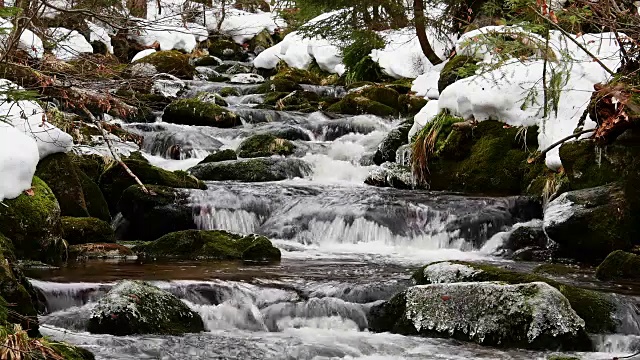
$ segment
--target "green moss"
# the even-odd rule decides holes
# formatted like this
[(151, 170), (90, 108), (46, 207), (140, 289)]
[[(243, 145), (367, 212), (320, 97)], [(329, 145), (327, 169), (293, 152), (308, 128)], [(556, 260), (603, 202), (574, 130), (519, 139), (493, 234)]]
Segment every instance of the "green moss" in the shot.
[(227, 149), (225, 150), (217, 151), (214, 153), (210, 154), (203, 160), (198, 164), (201, 164), (215, 162), (226, 161), (231, 160), (235, 160), (237, 159), (237, 155), (235, 151), (231, 149)]
[(473, 75), (479, 67), (475, 58), (462, 55), (456, 55), (446, 63), (441, 72), (438, 84), (438, 89), (440, 93), (448, 86), (459, 80)]
[(211, 181), (223, 181), (227, 180), (249, 182), (258, 182), (277, 181), (284, 180), (289, 178), (302, 177), (309, 174), (311, 168), (307, 163), (299, 159), (289, 158), (284, 159), (270, 158), (254, 158), (244, 160), (210, 163), (198, 165), (190, 169), (190, 172), (199, 178)]
[[(23, 329), (30, 330), (37, 332), (38, 328), (38, 323), (36, 305), (27, 289), (24, 285), (30, 285), (27, 279), (21, 274), (19, 269), (15, 265), (15, 258), (13, 254), (11, 240), (0, 234), (2, 255), (0, 257), (0, 298), (2, 302), (0, 314), (1, 319), (0, 324), (6, 320), (21, 324)], [(7, 306), (11, 312), (7, 313)]]
[(96, 182), (88, 177), (85, 173), (81, 171), (77, 171), (78, 177), (81, 183), (86, 207), (90, 216), (109, 222), (111, 221), (111, 215), (109, 210), (109, 206), (102, 192)]
[(178, 124), (198, 126), (210, 126), (224, 128), (228, 128), (241, 125), (241, 120), (236, 114), (213, 103), (206, 102), (194, 98), (190, 99), (183, 99), (172, 102), (165, 110), (162, 118), (165, 122)]
[(415, 115), (427, 104), (428, 100), (422, 97), (407, 94), (403, 94), (398, 97), (398, 101), (401, 113), (411, 116)]
[(611, 253), (604, 260), (597, 268), (596, 273), (596, 277), (601, 280), (608, 280), (623, 279), (627, 280), (640, 278), (640, 256), (619, 250)]
[[(585, 329), (590, 333), (615, 333), (617, 325), (617, 321), (612, 314), (616, 310), (616, 306), (611, 297), (607, 294), (591, 290), (583, 289), (574, 286), (563, 284), (536, 274), (530, 273), (522, 273), (498, 267), (497, 266), (456, 261), (457, 264), (462, 264), (481, 271), (475, 274), (470, 279), (464, 279), (464, 281), (499, 281), (511, 284), (515, 284), (535, 282), (544, 282), (559, 290), (569, 301), (572, 307), (576, 312), (585, 322)], [(428, 284), (428, 280), (424, 277), (424, 266), (414, 273), (413, 278), (418, 285), (424, 284)]]
[(110, 224), (102, 220), (96, 218), (84, 217), (80, 218), (76, 217), (62, 217), (62, 222), (63, 236), (68, 243), (72, 245), (90, 243), (111, 243), (115, 242), (114, 230), (111, 228)]
[(389, 87), (383, 86), (372, 86), (364, 89), (360, 92), (361, 95), (369, 99), (388, 106), (394, 109), (399, 109), (399, 104), (398, 99), (400, 95), (397, 91)]
[(238, 155), (243, 158), (265, 157), (275, 155), (291, 155), (295, 149), (295, 145), (291, 142), (287, 140), (281, 139), (269, 134), (261, 134), (257, 135), (254, 135), (248, 138), (241, 143), (238, 149)]
[(170, 74), (182, 79), (191, 80), (193, 77), (195, 70), (189, 61), (189, 55), (184, 54), (174, 50), (169, 51), (159, 51), (149, 55), (137, 61), (136, 63), (148, 63), (154, 65), (158, 72)]
[(211, 40), (208, 48), (209, 54), (224, 60), (243, 60), (246, 56), (242, 51), (242, 47), (229, 38), (220, 37), (216, 39)]
[[(205, 189), (206, 185), (187, 173), (182, 171), (171, 172), (151, 165), (145, 161), (127, 159), (123, 161), (129, 168), (140, 180), (144, 184), (168, 186), (178, 188), (192, 188)], [(110, 209), (114, 214), (117, 209), (117, 205), (123, 192), (129, 187), (136, 184), (135, 180), (117, 163), (113, 163), (101, 174), (99, 185), (106, 198)]]
[(277, 74), (272, 77), (272, 80), (285, 80), (290, 81), (297, 84), (303, 84), (320, 85), (321, 81), (320, 77), (308, 70), (304, 70), (286, 66), (281, 68)]
[(63, 359), (68, 360), (94, 360), (95, 358), (93, 354), (89, 351), (83, 348), (68, 344), (63, 342), (59, 342), (47, 340), (45, 340), (48, 346), (56, 351)]
[[(250, 42), (250, 48), (254, 50), (259, 47), (262, 47), (263, 49), (267, 49), (276, 44), (272, 37), (270, 33), (265, 29), (256, 35)], [(271, 11), (268, 8), (267, 11)]]
[(34, 176), (31, 190), (34, 195), (22, 194), (14, 199), (3, 201), (6, 206), (0, 206), (0, 233), (10, 234), (18, 258), (56, 262), (61, 260), (64, 256), (64, 243), (61, 238), (60, 207), (51, 189), (40, 179)]
[(298, 90), (302, 90), (302, 87), (297, 83), (288, 79), (282, 78), (274, 78), (276, 79), (269, 80), (265, 82), (258, 87), (256, 91), (258, 93), (281, 92), (289, 93)]
[(149, 244), (134, 248), (137, 252), (156, 257), (173, 257), (197, 259), (201, 258), (223, 260), (268, 261), (279, 261), (281, 255), (279, 250), (273, 246), (269, 240), (264, 237), (254, 235), (244, 236), (216, 230), (211, 231), (193, 230), (186, 230), (172, 233), (164, 236)]
[(369, 99), (363, 96), (356, 94), (350, 94), (338, 102), (330, 106), (327, 110), (330, 112), (353, 115), (370, 114), (382, 117), (387, 117), (394, 116), (398, 114), (397, 110), (381, 103)]
[(240, 96), (240, 92), (235, 88), (231, 87), (224, 87), (226, 88), (222, 88), (219, 92), (219, 95), (223, 97), (234, 96)]

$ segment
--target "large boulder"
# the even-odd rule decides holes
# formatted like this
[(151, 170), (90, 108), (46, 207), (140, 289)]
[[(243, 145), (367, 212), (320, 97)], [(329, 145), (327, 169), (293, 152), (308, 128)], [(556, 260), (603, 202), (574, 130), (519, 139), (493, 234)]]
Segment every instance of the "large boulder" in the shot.
[[(205, 189), (206, 187), (202, 182), (187, 173), (183, 171), (176, 171), (172, 172), (153, 166), (143, 159), (136, 159), (130, 158), (123, 161), (142, 183), (146, 184), (167, 186), (177, 188), (188, 188)], [(129, 187), (136, 184), (135, 180), (125, 171), (119, 163), (114, 163), (105, 169), (100, 178), (100, 187), (106, 198), (113, 213), (117, 212), (117, 205), (123, 192)]]
[(536, 349), (591, 350), (591, 343), (584, 326), (584, 322), (571, 307), (570, 303), (558, 290), (543, 282), (538, 282), (512, 285), (494, 282), (464, 283), (445, 283), (415, 286), (396, 296), (389, 302), (372, 310), (372, 320), (369, 327), (376, 331), (390, 331), (410, 335), (446, 337), (493, 346)]
[(621, 186), (613, 184), (598, 187), (567, 192), (550, 202), (544, 212), (544, 229), (549, 238), (559, 244), (559, 255), (572, 258), (589, 263), (596, 264), (603, 260), (606, 255), (615, 250), (629, 250), (637, 239), (638, 225), (629, 205), (628, 198)]
[(241, 125), (241, 121), (238, 115), (214, 103), (200, 100), (192, 97), (192, 99), (183, 99), (172, 102), (165, 110), (162, 117), (164, 122), (177, 124), (199, 126), (208, 126), (224, 128), (228, 128)]
[(111, 243), (115, 242), (115, 234), (110, 224), (100, 219), (87, 217), (62, 217), (61, 221), (64, 239), (71, 245), (91, 243)]
[(338, 102), (330, 106), (327, 111), (335, 113), (353, 115), (371, 114), (381, 117), (390, 117), (398, 114), (397, 110), (385, 104), (370, 99), (358, 93), (354, 93), (346, 96)]
[(88, 177), (74, 161), (72, 157), (64, 153), (58, 153), (46, 157), (39, 162), (36, 172), (36, 176), (46, 182), (53, 192), (60, 205), (62, 216), (85, 217), (95, 217), (107, 221), (111, 220), (108, 205), (102, 193), (96, 183)]
[(245, 236), (217, 230), (208, 231), (200, 230), (187, 230), (168, 234), (146, 245), (138, 246), (134, 250), (147, 256), (160, 257), (172, 257), (196, 259), (240, 260), (252, 262), (261, 262), (280, 261), (281, 253), (266, 237), (254, 235)]
[(201, 317), (175, 296), (145, 282), (127, 280), (118, 283), (99, 301), (92, 310), (88, 325), (88, 330), (93, 333), (115, 335), (120, 336), (138, 334), (162, 334), (177, 335), (204, 331), (204, 325)]
[(57, 262), (63, 259), (65, 246), (62, 235), (60, 207), (51, 189), (40, 179), (34, 176), (32, 183), (32, 188), (14, 199), (5, 199), (0, 207), (0, 233), (9, 235), (13, 241), (16, 256), (21, 259), (30, 259), (48, 262)]
[(374, 155), (374, 162), (376, 165), (380, 165), (385, 162), (396, 162), (396, 151), (403, 145), (408, 143), (408, 134), (413, 124), (413, 120), (409, 120), (404, 122), (389, 132), (384, 138)]
[(231, 149), (227, 149), (225, 150), (221, 150), (210, 154), (198, 164), (200, 164), (216, 162), (232, 160), (237, 160), (237, 156), (236, 151), (235, 151)]
[(162, 186), (146, 185), (147, 193), (145, 193), (139, 185), (133, 185), (125, 190), (121, 197), (118, 207), (124, 218), (128, 221), (127, 230), (123, 237), (127, 240), (137, 240), (150, 241), (172, 232), (197, 228), (193, 218), (191, 206), (189, 206), (189, 195), (184, 191), (170, 187)]
[(257, 134), (259, 135), (254, 135), (244, 140), (240, 145), (238, 149), (238, 155), (243, 158), (248, 158), (263, 157), (275, 155), (290, 155), (294, 153), (295, 149), (295, 145), (288, 140), (282, 139), (269, 134)]
[(188, 55), (175, 50), (169, 51), (159, 51), (149, 55), (135, 62), (137, 64), (152, 64), (158, 72), (173, 75), (181, 79), (192, 80), (195, 72), (194, 66), (190, 63)]
[(512, 284), (516, 284), (536, 282), (544, 282), (557, 289), (569, 302), (575, 311), (585, 322), (585, 329), (591, 333), (615, 333), (617, 328), (621, 324), (616, 315), (617, 307), (615, 300), (608, 294), (580, 288), (555, 281), (536, 274), (518, 272), (496, 266), (463, 262), (437, 262), (425, 266), (414, 273), (413, 278), (417, 285), (444, 283), (497, 281)]
[(609, 254), (601, 264), (597, 268), (596, 273), (596, 277), (601, 280), (614, 280), (618, 279), (629, 280), (635, 280), (640, 279), (640, 256), (635, 254), (630, 253), (618, 250)]
[(202, 164), (197, 165), (188, 171), (201, 180), (216, 181), (233, 180), (247, 182), (258, 182), (277, 181), (299, 177), (303, 177), (311, 173), (311, 166), (303, 160), (291, 158), (256, 158), (251, 159), (232, 161), (226, 161)]

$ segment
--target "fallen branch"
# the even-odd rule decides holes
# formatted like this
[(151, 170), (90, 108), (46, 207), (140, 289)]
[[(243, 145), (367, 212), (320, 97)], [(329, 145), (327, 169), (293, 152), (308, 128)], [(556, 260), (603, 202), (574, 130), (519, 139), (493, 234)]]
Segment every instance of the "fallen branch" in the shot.
[(569, 140), (573, 138), (575, 138), (587, 133), (595, 131), (597, 129), (593, 128), (595, 129), (583, 130), (578, 132), (570, 135), (554, 143), (545, 149), (533, 158), (529, 158), (527, 162), (529, 163), (533, 163), (535, 162), (542, 157), (551, 150)]
[(85, 113), (92, 123), (96, 125), (100, 131), (107, 146), (114, 160), (118, 162), (123, 168), (134, 180), (141, 188), (145, 194), (150, 194), (149, 190), (145, 186), (140, 180), (121, 159), (115, 151), (114, 151), (107, 133), (102, 126), (102, 125), (84, 105), (80, 105), (80, 109)]

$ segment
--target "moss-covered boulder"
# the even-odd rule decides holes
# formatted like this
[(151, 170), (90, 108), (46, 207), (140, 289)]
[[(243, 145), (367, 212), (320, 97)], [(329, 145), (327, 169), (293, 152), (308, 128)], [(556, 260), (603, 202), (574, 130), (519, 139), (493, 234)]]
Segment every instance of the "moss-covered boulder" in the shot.
[(403, 145), (408, 143), (408, 134), (413, 124), (413, 120), (407, 120), (389, 132), (380, 144), (374, 155), (373, 161), (376, 165), (380, 165), (385, 162), (396, 162), (396, 151)]
[(628, 193), (619, 185), (613, 184), (598, 187), (567, 192), (550, 202), (545, 210), (544, 217), (544, 229), (549, 238), (559, 244), (559, 255), (572, 258), (593, 264), (598, 264), (608, 254), (616, 250), (629, 250), (638, 241), (637, 236), (640, 226), (636, 220), (636, 216), (630, 207)]
[(292, 155), (295, 149), (295, 145), (291, 142), (287, 140), (278, 138), (269, 134), (260, 134), (258, 135), (254, 135), (248, 138), (241, 143), (238, 149), (238, 155), (243, 158), (248, 158), (263, 157), (275, 155)]
[(148, 191), (146, 194), (139, 185), (133, 185), (126, 189), (121, 196), (118, 207), (123, 216), (128, 222), (126, 232), (121, 236), (126, 240), (140, 240), (147, 241), (154, 240), (166, 234), (182, 230), (195, 229), (196, 225), (194, 222), (188, 194), (183, 191), (171, 187), (150, 185), (145, 186)]
[(120, 336), (138, 334), (162, 334), (177, 335), (204, 331), (204, 325), (201, 317), (175, 296), (145, 282), (128, 280), (117, 283), (104, 298), (100, 299), (92, 311), (88, 324), (88, 330), (93, 333), (115, 335)]
[(512, 284), (516, 284), (536, 282), (544, 282), (559, 290), (562, 295), (567, 298), (573, 309), (585, 322), (585, 329), (591, 333), (615, 333), (619, 322), (615, 317), (616, 305), (610, 294), (580, 288), (555, 281), (536, 274), (519, 272), (492, 265), (479, 264), (455, 261), (456, 262), (443, 262), (433, 263), (421, 268), (413, 274), (413, 278), (417, 284), (472, 282), (497, 281)]
[(260, 93), (260, 94), (272, 92), (279, 92), (290, 93), (297, 90), (302, 90), (302, 87), (297, 83), (288, 79), (277, 78), (275, 79), (269, 80), (260, 85), (256, 90), (256, 93)]
[(596, 277), (601, 280), (614, 280), (618, 279), (629, 280), (633, 279), (635, 280), (640, 279), (640, 256), (635, 254), (630, 253), (618, 250), (609, 254), (601, 264), (597, 268), (596, 273)]
[(526, 283), (513, 285), (494, 282), (465, 282), (463, 283), (442, 283), (414, 286), (395, 297), (389, 302), (373, 310), (370, 326), (373, 330), (398, 332), (402, 334), (443, 337), (475, 342), (484, 345), (536, 349), (591, 350), (591, 342), (585, 330), (585, 323), (571, 307), (570, 303), (558, 290), (543, 282)]
[(208, 155), (205, 159), (204, 159), (198, 164), (202, 164), (216, 162), (232, 160), (236, 160), (238, 158), (236, 153), (237, 152), (231, 149), (228, 149), (224, 150), (218, 151)]
[(194, 66), (190, 63), (188, 55), (175, 50), (168, 51), (159, 51), (149, 55), (135, 62), (138, 63), (147, 63), (153, 65), (158, 72), (173, 75), (181, 79), (192, 80), (195, 72)]
[(51, 189), (39, 177), (33, 177), (32, 188), (14, 199), (3, 201), (4, 205), (0, 205), (0, 233), (9, 235), (13, 242), (16, 256), (21, 259), (27, 259), (40, 260), (46, 262), (57, 262), (63, 259), (65, 245), (62, 239), (62, 231), (60, 219), (60, 207)]
[(189, 170), (190, 173), (202, 180), (215, 181), (233, 180), (247, 182), (258, 182), (277, 181), (305, 176), (311, 174), (311, 166), (303, 160), (291, 158), (254, 158), (234, 161), (229, 161), (201, 164), (197, 165)]
[(72, 157), (64, 153), (58, 153), (49, 156), (41, 160), (38, 164), (36, 175), (48, 184), (55, 195), (60, 205), (62, 216), (86, 217), (96, 217), (109, 222), (111, 219), (107, 203), (97, 184), (93, 181), (77, 166)]
[[(523, 193), (531, 181), (544, 169), (544, 164), (528, 164), (529, 152), (537, 149), (537, 127), (528, 127), (525, 132), (515, 127), (505, 128), (504, 124), (496, 121), (483, 121), (476, 125), (448, 116), (437, 125), (433, 122), (429, 124), (418, 133), (412, 142), (426, 141), (433, 126), (440, 126), (434, 145), (434, 151), (427, 159), (427, 182), (430, 189), (456, 191), (468, 193), (495, 195), (515, 195)], [(424, 156), (414, 152), (413, 156)]]
[(321, 102), (322, 100), (318, 94), (314, 92), (297, 90), (290, 93), (282, 92), (271, 92), (266, 95), (263, 102), (262, 107), (268, 109), (286, 111), (295, 111), (308, 113), (317, 111), (321, 106)]
[(290, 81), (297, 84), (304, 84), (319, 85), (321, 82), (321, 78), (317, 75), (310, 71), (287, 66), (279, 66), (278, 73), (272, 77), (272, 80), (285, 80)]
[(399, 109), (399, 98), (400, 94), (395, 90), (390, 87), (384, 86), (371, 86), (365, 88), (359, 92), (361, 95), (369, 99), (387, 106), (394, 109)]
[(399, 109), (402, 114), (410, 116), (414, 116), (427, 104), (428, 100), (422, 97), (409, 94), (401, 94), (398, 99), (400, 109)]
[(222, 60), (214, 56), (203, 56), (201, 57), (195, 58), (193, 61), (193, 65), (197, 67), (202, 66), (213, 66), (213, 67), (217, 66), (222, 65)]
[[(275, 42), (270, 33), (265, 29), (256, 35), (250, 42), (250, 49), (256, 53), (259, 53), (275, 45)], [(268, 8), (266, 11), (270, 11)]]
[[(143, 184), (158, 185), (180, 188), (188, 188), (205, 189), (206, 185), (186, 172), (182, 171), (177, 171), (171, 172), (151, 165), (147, 162), (143, 160), (129, 159), (122, 160)], [(129, 187), (136, 184), (135, 180), (117, 163), (113, 163), (105, 169), (100, 178), (99, 186), (105, 195), (110, 208), (114, 214), (117, 210), (117, 205), (123, 192)]]
[(108, 259), (121, 258), (134, 255), (134, 252), (128, 247), (120, 244), (112, 243), (88, 243), (84, 244), (73, 245), (69, 247), (69, 257), (73, 259)]
[(187, 230), (168, 234), (146, 245), (136, 247), (135, 251), (152, 257), (173, 257), (195, 259), (238, 260), (253, 262), (264, 262), (279, 261), (281, 257), (280, 250), (273, 246), (271, 242), (263, 236), (251, 235), (247, 236), (234, 234), (224, 231)]
[(242, 47), (229, 38), (223, 37), (219, 37), (214, 39), (210, 39), (208, 48), (209, 54), (223, 60), (234, 60), (241, 61), (247, 59), (247, 54), (243, 51)]
[(90, 243), (111, 243), (115, 242), (115, 238), (114, 231), (109, 223), (96, 218), (84, 217), (62, 217), (62, 227), (64, 239), (71, 245)]
[(441, 72), (438, 82), (438, 89), (440, 93), (448, 86), (461, 79), (474, 75), (476, 70), (479, 69), (476, 58), (462, 55), (456, 55), (446, 63)]
[(222, 88), (218, 93), (219, 95), (223, 97), (234, 96), (240, 96), (241, 94), (239, 90), (233, 87), (224, 87), (226, 88)]
[(379, 102), (375, 101), (356, 93), (346, 96), (338, 102), (330, 106), (327, 110), (334, 113), (353, 115), (369, 114), (381, 117), (390, 117), (398, 114), (397, 110)]
[(241, 125), (241, 120), (236, 114), (212, 102), (207, 102), (193, 98), (191, 99), (183, 99), (172, 102), (165, 110), (162, 117), (163, 121), (176, 124), (199, 126), (208, 126), (224, 128), (228, 128)]

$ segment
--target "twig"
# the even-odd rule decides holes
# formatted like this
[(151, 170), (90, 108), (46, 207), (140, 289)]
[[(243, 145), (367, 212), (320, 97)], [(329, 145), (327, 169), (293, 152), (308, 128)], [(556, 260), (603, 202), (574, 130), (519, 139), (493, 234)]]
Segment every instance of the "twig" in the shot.
[(547, 153), (554, 148), (570, 139), (578, 137), (586, 133), (592, 132), (596, 130), (595, 127), (594, 129), (584, 130), (578, 132), (570, 135), (554, 143), (545, 149), (537, 155), (535, 157), (528, 159), (528, 163), (532, 163), (536, 161)]
[(107, 135), (107, 134), (102, 125), (82, 103), (79, 108), (89, 117), (90, 121), (96, 125), (99, 129), (110, 152), (113, 157), (133, 179), (140, 186), (142, 190), (145, 194), (149, 194), (150, 192), (140, 180), (121, 159), (116, 153), (113, 149), (110, 140)]

